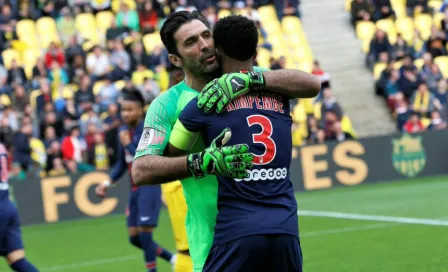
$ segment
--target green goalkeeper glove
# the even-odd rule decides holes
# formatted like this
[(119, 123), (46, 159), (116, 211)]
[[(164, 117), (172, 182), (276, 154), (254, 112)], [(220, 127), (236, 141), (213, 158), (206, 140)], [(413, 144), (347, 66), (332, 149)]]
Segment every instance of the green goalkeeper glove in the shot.
[(246, 170), (250, 170), (253, 166), (252, 162), (253, 158), (252, 154), (248, 152), (249, 148), (248, 145), (243, 144), (231, 146), (223, 146), (231, 139), (231, 130), (227, 127), (218, 137), (214, 139), (210, 146), (203, 151), (199, 153), (190, 154), (187, 159), (187, 162), (189, 169), (195, 178), (201, 178), (208, 174), (220, 175), (223, 176), (240, 179), (247, 178), (248, 174)]
[(221, 77), (212, 81), (206, 85), (199, 95), (197, 106), (200, 108), (204, 108), (204, 111), (208, 113), (215, 108), (216, 112), (218, 113), (222, 112), (233, 99), (249, 92), (249, 90), (259, 90), (265, 88), (265, 82), (263, 74), (261, 72), (247, 71), (243, 71), (240, 73), (231, 73), (222, 75)]

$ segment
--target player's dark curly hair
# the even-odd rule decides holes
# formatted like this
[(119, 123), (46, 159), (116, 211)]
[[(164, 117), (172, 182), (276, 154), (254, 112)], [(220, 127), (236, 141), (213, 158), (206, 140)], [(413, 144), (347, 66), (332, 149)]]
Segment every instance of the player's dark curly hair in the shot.
[(229, 57), (241, 61), (247, 61), (255, 56), (258, 42), (258, 31), (255, 22), (243, 16), (237, 15), (232, 15), (221, 19), (214, 25), (213, 36), (216, 48), (223, 51), (224, 54)]
[(122, 94), (123, 100), (127, 101), (131, 101), (139, 103), (143, 108), (145, 105), (145, 101), (140, 91), (134, 88), (131, 89), (123, 90)]
[(181, 26), (194, 20), (198, 20), (205, 24), (208, 28), (208, 22), (199, 12), (195, 11), (191, 12), (185, 11), (180, 11), (172, 14), (168, 16), (161, 29), (160, 33), (161, 39), (167, 50), (170, 54), (174, 54), (179, 56), (179, 54), (174, 36), (174, 35)]

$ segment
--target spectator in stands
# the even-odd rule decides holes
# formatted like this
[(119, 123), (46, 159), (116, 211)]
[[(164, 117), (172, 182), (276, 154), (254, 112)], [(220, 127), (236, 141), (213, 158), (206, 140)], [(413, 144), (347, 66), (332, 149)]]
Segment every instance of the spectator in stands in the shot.
[(61, 149), (63, 158), (65, 162), (69, 168), (72, 172), (76, 171), (76, 167), (74, 167), (74, 164), (81, 163), (83, 159), (82, 154), (83, 150), (81, 141), (79, 140), (80, 134), (80, 130), (78, 126), (74, 126), (69, 130), (69, 134), (62, 140)]
[(448, 6), (447, 7), (444, 3), (444, 8), (442, 9), (444, 16), (441, 20), (440, 26), (441, 24), (441, 30), (444, 31), (446, 39), (447, 38), (448, 38)]
[(392, 46), (391, 51), (391, 56), (393, 60), (398, 61), (399, 61), (406, 56), (411, 56), (414, 54), (413, 49), (404, 39), (401, 34), (398, 34), (396, 43)]
[(437, 56), (447, 55), (447, 51), (446, 48), (447, 42), (446, 38), (445, 33), (442, 32), (438, 30), (436, 26), (432, 26), (431, 30), (431, 34), (429, 38), (426, 43), (426, 47), (428, 52), (431, 53), (432, 57), (434, 58), (439, 57)]
[(354, 27), (358, 21), (367, 21), (371, 20), (371, 17), (372, 7), (368, 1), (366, 0), (353, 0), (351, 3), (351, 22)]
[(324, 71), (321, 67), (319, 61), (315, 60), (313, 63), (312, 74), (318, 77), (320, 77), (319, 78), (321, 82), (321, 88), (329, 88), (331, 87), (330, 82), (330, 78), (331, 78), (330, 74)]
[(64, 118), (69, 118), (73, 120), (75, 120), (79, 119), (79, 115), (80, 116), (77, 111), (76, 108), (75, 104), (74, 99), (70, 98), (66, 98), (65, 101), (65, 107), (63, 110), (63, 114)]
[(48, 72), (46, 66), (45, 68), (45, 63), (43, 58), (42, 57), (38, 57), (36, 61), (36, 65), (33, 68), (32, 72), (33, 82), (34, 80), (33, 85), (34, 87), (38, 87), (39, 85), (39, 79), (42, 78), (47, 78), (48, 76)]
[(84, 59), (82, 55), (75, 55), (73, 62), (73, 64), (68, 67), (68, 74), (70, 82), (71, 83), (75, 83), (73, 84), (79, 85), (82, 77), (83, 76), (87, 74), (87, 72)]
[(375, 91), (376, 95), (380, 95), (385, 97), (386, 98), (387, 98), (386, 91), (386, 86), (389, 80), (391, 74), (393, 70), (395, 70), (394, 66), (395, 62), (393, 61), (389, 61), (387, 67), (382, 71), (380, 76), (378, 80), (376, 81), (375, 86)]
[(121, 27), (123, 26), (127, 27), (132, 30), (139, 31), (140, 26), (139, 25), (139, 19), (138, 14), (135, 10), (131, 10), (128, 5), (124, 2), (122, 2), (120, 7), (120, 11), (117, 13), (116, 17), (116, 21), (117, 27)]
[(104, 140), (104, 134), (98, 131), (94, 136), (95, 143), (94, 148), (94, 153), (93, 151), (94, 157), (94, 164), (96, 169), (99, 170), (105, 170), (109, 169), (109, 160), (107, 152), (107, 147)]
[(414, 69), (409, 67), (405, 67), (404, 69), (403, 67), (402, 74), (398, 82), (398, 89), (404, 94), (406, 98), (410, 98), (418, 87), (418, 86), (422, 81), (418, 74), (417, 73)]
[(120, 80), (129, 75), (130, 70), (131, 66), (131, 60), (129, 54), (125, 51), (123, 43), (119, 40), (115, 41), (114, 49), (111, 54), (110, 59), (110, 61), (114, 68), (113, 72), (113, 81)]
[(82, 114), (83, 113), (88, 109), (93, 108), (94, 106), (95, 100), (95, 96), (93, 93), (92, 87), (90, 79), (88, 75), (83, 75), (81, 78), (80, 82), (79, 89), (75, 94), (75, 106), (78, 112)]
[(307, 142), (309, 144), (313, 144), (318, 142), (318, 133), (319, 129), (318, 122), (314, 116), (310, 116), (307, 121), (307, 131), (308, 129)]
[(108, 10), (111, 8), (111, 0), (91, 0), (90, 3), (92, 8), (95, 14), (101, 11)]
[(0, 47), (0, 49), (2, 49), (1, 47), (3, 47), (5, 50), (10, 45), (13, 40), (17, 40), (18, 38), (16, 31), (14, 29), (14, 24), (12, 23), (8, 23), (10, 24), (5, 24), (2, 30), (0, 33), (2, 44)]
[(438, 66), (434, 63), (430, 66), (430, 71), (424, 72), (426, 71), (422, 71), (421, 74), (422, 79), (424, 80), (428, 87), (431, 92), (436, 92), (438, 87), (439, 81), (444, 78), (443, 77), (440, 71)]
[(49, 127), (54, 127), (56, 134), (57, 137), (60, 138), (63, 136), (65, 131), (64, 128), (62, 120), (58, 119), (56, 113), (54, 112), (48, 112), (43, 118), (43, 122), (41, 122), (40, 127), (40, 133), (39, 138), (44, 138), (44, 134), (48, 126)]
[(65, 58), (63, 50), (54, 42), (52, 42), (49, 47), (48, 51), (45, 55), (45, 64), (47, 69), (51, 69), (52, 67), (53, 62), (57, 62), (61, 68), (65, 65)]
[(12, 97), (11, 106), (12, 104), (13, 109), (19, 113), (23, 113), (25, 109), (26, 105), (28, 105), (30, 102), (29, 96), (27, 94), (24, 86), (22, 85), (16, 85), (14, 89), (14, 94)]
[(99, 103), (100, 109), (101, 112), (106, 111), (110, 105), (115, 103), (117, 99), (119, 94), (118, 90), (113, 82), (113, 79), (111, 75), (110, 75), (106, 77), (105, 81), (105, 85), (101, 88), (100, 92), (97, 97), (97, 103)]
[(131, 49), (131, 55), (130, 53), (131, 59), (131, 71), (135, 71), (136, 70), (138, 65), (144, 65), (145, 67), (149, 67), (149, 57), (145, 51), (142, 42), (139, 41), (132, 44)]
[(324, 116), (322, 118), (320, 127), (324, 129), (326, 137), (326, 139), (331, 139), (334, 135), (333, 126), (335, 122), (341, 121), (333, 111), (326, 111)]
[(51, 84), (53, 92), (56, 92), (60, 90), (60, 88), (69, 83), (69, 78), (66, 71), (63, 69), (57, 61), (53, 61), (51, 65), (51, 69), (48, 75), (48, 78)]
[(50, 17), (55, 18), (58, 16), (58, 10), (55, 9), (55, 5), (54, 1), (46, 1), (44, 2), (43, 3), (43, 8), (41, 9), (41, 13), (42, 17), (46, 17), (46, 16)]
[(102, 127), (105, 134), (105, 141), (108, 151), (109, 161), (112, 165), (116, 159), (116, 155), (114, 151), (117, 145), (117, 141), (118, 129), (122, 122), (120, 118), (117, 104), (113, 104), (109, 105), (108, 109), (107, 116), (103, 121)]
[(92, 79), (93, 83), (94, 82), (98, 80), (104, 79), (107, 73), (109, 73), (110, 67), (110, 62), (108, 57), (101, 47), (97, 46), (94, 46), (93, 50), (93, 54), (89, 54), (86, 61), (87, 66), (87, 70)]
[(325, 130), (321, 129), (320, 128), (317, 132), (317, 138), (315, 143), (318, 144), (324, 144), (327, 138)]
[(95, 123), (89, 123), (87, 126), (87, 130), (85, 134), (84, 133), (84, 137), (86, 144), (87, 157), (87, 163), (94, 165), (95, 161), (95, 134), (97, 134), (98, 130)]
[(381, 30), (377, 30), (375, 33), (374, 37), (371, 41), (367, 58), (367, 65), (371, 70), (373, 67), (374, 63), (376, 63), (379, 59), (380, 54), (382, 53), (386, 53), (390, 52), (391, 48), (391, 44), (390, 44), (386, 34), (385, 32)]
[(438, 130), (442, 130), (447, 128), (447, 122), (444, 120), (443, 120), (439, 111), (435, 110), (436, 111), (431, 112), (431, 122), (428, 128), (429, 131)]
[(273, 65), (271, 65), (270, 69), (272, 70), (285, 69), (286, 63), (286, 58), (283, 56), (282, 56), (276, 61), (275, 61)]
[(334, 96), (332, 90), (329, 88), (325, 88), (323, 91), (323, 97), (321, 109), (321, 116), (323, 117), (325, 116), (327, 112), (331, 111), (332, 112), (336, 115), (336, 120), (341, 120), (343, 116), (343, 112), (341, 107)]
[(392, 6), (390, 0), (373, 0), (374, 9), (374, 13), (373, 18), (375, 21), (382, 19), (385, 19), (391, 17), (395, 17), (395, 13), (392, 8)]
[(6, 145), (4, 146), (10, 146), (13, 144), (14, 140), (14, 132), (11, 127), (7, 118), (1, 118), (0, 121), (0, 139), (2, 139), (1, 142), (2, 142)]
[(406, 3), (406, 7), (407, 15), (411, 17), (413, 17), (417, 12), (417, 14), (424, 13), (432, 13), (432, 11), (428, 5), (428, 0), (407, 0)]
[(0, 112), (0, 119), (7, 119), (10, 127), (11, 127), (13, 131), (17, 131), (19, 128), (18, 116), (11, 106), (4, 105), (3, 111)]
[(404, 132), (411, 133), (409, 134), (421, 132), (425, 130), (424, 126), (419, 117), (418, 113), (413, 112), (410, 116), (408, 121), (404, 124), (403, 128)]
[(436, 91), (434, 92), (435, 98), (439, 101), (442, 106), (447, 107), (448, 92), (447, 91), (447, 81), (444, 79), (440, 79), (438, 83), (438, 87)]
[(435, 108), (435, 98), (433, 94), (429, 92), (429, 91), (426, 84), (424, 83), (420, 83), (417, 90), (414, 94), (411, 99), (411, 106), (413, 111), (420, 114), (421, 117), (429, 117), (430, 112), (432, 112)]
[(71, 37), (76, 34), (76, 31), (75, 20), (70, 11), (69, 7), (65, 7), (60, 11), (61, 16), (56, 21), (58, 33), (59, 33), (62, 43), (65, 44), (69, 39)]
[(94, 124), (96, 128), (97, 127), (101, 127), (101, 121), (97, 113), (92, 109), (89, 109), (81, 116), (80, 121), (80, 126), (81, 135), (86, 135), (88, 131), (88, 128), (90, 124)]
[(429, 53), (427, 52), (422, 55), (423, 63), (423, 65), (421, 69), (421, 72), (424, 73), (429, 73), (431, 70), (432, 65), (434, 64), (432, 55)]
[(67, 63), (70, 67), (72, 65), (76, 56), (80, 55), (83, 57), (87, 56), (86, 55), (82, 47), (77, 43), (77, 39), (75, 35), (74, 35), (70, 37), (69, 36), (67, 43), (69, 44), (68, 45), (65, 50), (65, 55)]
[(14, 23), (15, 22), (15, 18), (12, 12), (11, 6), (7, 4), (2, 7), (0, 17), (0, 29), (2, 29), (7, 25), (10, 23)]
[(130, 31), (129, 27), (125, 26), (117, 26), (117, 23), (115, 18), (112, 18), (111, 20), (110, 27), (107, 29), (106, 34), (106, 39), (108, 42), (114, 40), (123, 38), (123, 37), (128, 35)]
[(7, 94), (5, 95), (11, 96), (12, 92), (12, 88), (11, 87), (8, 83), (8, 73), (1, 65), (0, 67), (0, 95), (3, 94)]
[(50, 162), (52, 162), (51, 167), (47, 172), (49, 177), (53, 176), (57, 176), (66, 175), (67, 171), (64, 166), (62, 159), (60, 157), (56, 157)]
[(158, 22), (159, 12), (158, 12), (154, 9), (151, 1), (150, 0), (146, 0), (145, 2), (144, 0), (144, 5), (138, 9), (140, 28), (144, 34), (149, 33), (153, 33), (156, 27)]
[(339, 142), (347, 140), (354, 139), (353, 135), (350, 134), (350, 133), (342, 131), (341, 123), (339, 122), (335, 122), (332, 127), (333, 133), (332, 137), (327, 140), (339, 141), (337, 142)]
[(22, 125), (19, 131), (15, 134), (13, 140), (14, 152), (13, 159), (14, 157), (14, 162), (19, 164), (21, 168), (26, 171), (32, 164), (31, 155), (30, 139), (32, 136), (32, 127), (31, 122), (27, 123), (22, 122)]
[(403, 94), (399, 92), (396, 96), (395, 99), (396, 102), (395, 105), (394, 113), (396, 117), (397, 121), (397, 127), (398, 131), (402, 131), (402, 129), (404, 125), (407, 121), (411, 112), (409, 109), (408, 104)]
[(299, 0), (290, 0), (286, 1), (280, 0), (273, 0), (277, 13), (279, 20), (282, 20), (283, 16), (289, 16), (287, 15), (300, 17), (299, 4)]
[(389, 79), (386, 84), (385, 89), (385, 94), (387, 101), (387, 105), (392, 112), (395, 108), (396, 100), (396, 96), (399, 91), (398, 80), (399, 82), (400, 77), (400, 73), (396, 70), (392, 70), (390, 74)]
[(44, 133), (44, 142), (43, 140), (44, 145), (47, 149), (51, 147), (52, 142), (59, 142), (59, 141), (56, 135), (55, 128), (51, 126), (47, 126)]
[(13, 59), (11, 63), (11, 67), (8, 71), (8, 78), (7, 83), (13, 86), (14, 87), (16, 85), (24, 85), (27, 81), (24, 69), (20, 66), (19, 65), (16, 59)]

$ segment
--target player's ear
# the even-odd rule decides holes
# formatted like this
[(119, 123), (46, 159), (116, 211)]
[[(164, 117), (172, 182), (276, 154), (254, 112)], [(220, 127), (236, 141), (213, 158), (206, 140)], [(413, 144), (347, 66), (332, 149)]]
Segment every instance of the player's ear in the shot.
[(169, 56), (168, 56), (171, 63), (177, 67), (181, 68), (183, 64), (182, 59), (178, 56), (173, 54), (169, 54)]

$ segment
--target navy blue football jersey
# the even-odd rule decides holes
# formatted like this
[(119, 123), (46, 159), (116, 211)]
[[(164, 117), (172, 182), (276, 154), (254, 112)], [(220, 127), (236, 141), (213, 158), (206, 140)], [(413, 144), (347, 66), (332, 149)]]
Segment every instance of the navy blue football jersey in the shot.
[(228, 106), (224, 113), (219, 114), (213, 113), (207, 114), (197, 107), (197, 98), (192, 100), (184, 109), (180, 115), (179, 120), (187, 130), (201, 133), (207, 146), (227, 127), (231, 129), (232, 135), (228, 145), (247, 144), (254, 155), (254, 168), (249, 171), (249, 177), (242, 180), (223, 177), (218, 177), (218, 212), (215, 229), (214, 245), (224, 243), (245, 236), (259, 234), (290, 234), (298, 237), (298, 227), (297, 206), (291, 181), (289, 169), (291, 161), (292, 143), (291, 127), (292, 123), (288, 98), (268, 92), (251, 92), (232, 101)]

